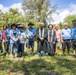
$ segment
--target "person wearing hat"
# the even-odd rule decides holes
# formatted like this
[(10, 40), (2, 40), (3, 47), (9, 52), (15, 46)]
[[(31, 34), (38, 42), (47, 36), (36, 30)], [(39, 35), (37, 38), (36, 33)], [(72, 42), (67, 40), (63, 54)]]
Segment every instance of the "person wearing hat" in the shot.
[(22, 26), (20, 25), (22, 24), (18, 23), (16, 24), (17, 28), (16, 28), (19, 33), (19, 26)]
[(25, 39), (25, 37), (26, 39), (25, 34), (23, 29), (25, 28), (21, 25), (17, 28), (19, 28), (19, 32), (18, 39), (19, 43), (18, 41), (18, 56), (22, 56), (24, 53), (24, 49)]
[(48, 55), (53, 56), (55, 55), (54, 45), (56, 40), (56, 34), (53, 28), (53, 25), (51, 24), (49, 24), (48, 27), (49, 28), (48, 33)]
[(10, 43), (10, 36), (11, 24), (8, 24), (7, 28), (5, 34), (6, 32), (6, 49), (7, 55), (5, 56), (8, 56), (9, 49)]
[(34, 53), (34, 38), (36, 35), (36, 30), (33, 26), (34, 24), (30, 22), (28, 25), (28, 28), (26, 30), (26, 43), (28, 50), (28, 54), (30, 54), (30, 50), (32, 47), (32, 56)]
[(71, 28), (71, 32), (72, 42), (72, 47), (74, 51), (74, 57), (76, 57), (76, 20), (74, 20), (72, 21), (73, 27)]
[(10, 55), (11, 57), (15, 57), (16, 59), (17, 55), (17, 49), (18, 45), (17, 45), (18, 33), (16, 24), (12, 24), (11, 26), (10, 35)]
[(39, 58), (42, 54), (42, 56), (46, 56), (47, 46), (47, 30), (44, 26), (44, 23), (39, 23), (39, 28), (37, 30), (37, 40), (38, 48), (37, 49)]
[(63, 28), (61, 32), (62, 36), (62, 42), (61, 40), (62, 43), (63, 55), (65, 55), (65, 51), (67, 47), (67, 54), (69, 55), (70, 54), (71, 42), (71, 30), (68, 26), (68, 23), (66, 21), (64, 24), (64, 30)]

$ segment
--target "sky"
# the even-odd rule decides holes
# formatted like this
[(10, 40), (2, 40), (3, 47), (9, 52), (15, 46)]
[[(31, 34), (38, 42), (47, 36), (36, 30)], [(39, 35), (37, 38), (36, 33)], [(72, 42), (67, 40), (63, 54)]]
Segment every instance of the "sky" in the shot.
[[(65, 17), (69, 15), (73, 15), (76, 14), (76, 0), (52, 0), (51, 4), (54, 5), (56, 4), (57, 6), (56, 11), (51, 15), (54, 21), (51, 23), (57, 24), (55, 23), (63, 22)], [(17, 8), (20, 10), (18, 11), (23, 13), (23, 11), (21, 7), (22, 0), (0, 0), (0, 11), (1, 9), (4, 13), (7, 12), (8, 12), (9, 8), (15, 8), (13, 9)]]

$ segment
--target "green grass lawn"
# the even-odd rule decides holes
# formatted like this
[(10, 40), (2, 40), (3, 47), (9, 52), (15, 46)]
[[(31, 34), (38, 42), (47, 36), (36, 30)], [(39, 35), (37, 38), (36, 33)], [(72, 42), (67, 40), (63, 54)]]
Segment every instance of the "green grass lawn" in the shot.
[[(68, 56), (69, 55), (65, 56), (60, 56), (62, 55), (58, 56), (51, 57), (47, 55), (46, 57), (38, 57), (36, 53), (34, 56), (29, 56), (26, 54), (26, 50), (25, 52), (25, 56), (22, 57), (17, 60), (13, 59), (15, 60), (10, 60), (10, 57), (9, 56), (7, 57), (2, 56), (4, 55), (0, 56), (0, 75), (76, 75), (76, 58), (72, 57), (72, 55)], [(36, 50), (36, 45), (35, 48)]]

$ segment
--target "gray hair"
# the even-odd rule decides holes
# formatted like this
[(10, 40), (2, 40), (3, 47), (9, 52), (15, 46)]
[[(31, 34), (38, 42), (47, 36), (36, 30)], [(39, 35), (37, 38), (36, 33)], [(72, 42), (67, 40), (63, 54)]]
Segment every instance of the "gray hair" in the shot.
[(68, 23), (66, 22), (64, 22), (64, 25), (68, 25)]

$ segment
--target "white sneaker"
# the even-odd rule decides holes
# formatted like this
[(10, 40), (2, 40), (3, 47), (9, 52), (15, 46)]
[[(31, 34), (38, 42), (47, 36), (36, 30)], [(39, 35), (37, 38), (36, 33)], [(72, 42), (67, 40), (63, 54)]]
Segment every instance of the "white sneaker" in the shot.
[(14, 59), (18, 61), (18, 57), (14, 57), (16, 58)]
[(5, 55), (8, 56), (8, 54)]
[(13, 56), (12, 58), (11, 56), (10, 60), (14, 60)]

